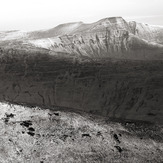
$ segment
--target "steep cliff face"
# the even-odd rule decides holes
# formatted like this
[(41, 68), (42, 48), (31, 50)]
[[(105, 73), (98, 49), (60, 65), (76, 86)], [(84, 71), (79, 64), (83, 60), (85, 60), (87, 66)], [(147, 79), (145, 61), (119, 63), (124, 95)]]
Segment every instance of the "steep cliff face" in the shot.
[[(163, 47), (162, 43), (163, 37), (163, 28), (157, 27), (152, 26), (134, 22), (126, 22), (123, 18), (119, 17), (109, 18), (103, 19), (97, 22), (90, 24), (79, 23), (74, 26), (77, 28), (70, 28), (73, 30), (66, 30), (69, 29), (69, 25), (64, 24), (64, 28), (61, 27), (62, 34), (55, 37), (53, 37), (29, 41), (36, 46), (45, 47), (43, 48), (48, 48), (55, 52), (62, 52), (70, 54), (73, 54), (77, 56), (98, 57), (110, 57), (132, 59), (157, 59), (155, 58), (162, 59)], [(56, 29), (56, 34), (58, 31)], [(48, 35), (45, 37), (49, 37)], [(55, 34), (55, 32), (52, 33)], [(152, 54), (155, 53), (155, 55)]]
[(87, 33), (80, 35), (81, 34), (70, 36), (66, 35), (60, 37), (61, 41), (61, 43), (58, 47), (54, 45), (54, 51), (60, 50), (63, 51), (70, 53), (74, 53), (80, 55), (94, 57), (101, 57), (124, 51), (127, 51), (127, 40), (129, 36), (128, 32), (124, 30), (118, 31), (112, 31), (105, 29), (104, 30), (99, 32), (93, 33)]
[[(163, 54), (163, 45), (159, 45), (142, 40), (138, 37), (135, 35), (129, 34), (129, 32), (125, 30), (112, 30), (106, 29), (100, 32), (92, 33), (79, 34), (73, 35), (69, 35), (61, 36), (60, 39), (60, 43), (58, 44), (56, 43), (50, 47), (51, 50), (57, 52), (65, 52), (71, 54), (73, 54), (79, 56), (86, 56), (92, 58), (97, 58), (110, 57), (132, 59), (160, 59), (163, 57), (162, 52)], [(158, 55), (158, 58), (155, 56)]]

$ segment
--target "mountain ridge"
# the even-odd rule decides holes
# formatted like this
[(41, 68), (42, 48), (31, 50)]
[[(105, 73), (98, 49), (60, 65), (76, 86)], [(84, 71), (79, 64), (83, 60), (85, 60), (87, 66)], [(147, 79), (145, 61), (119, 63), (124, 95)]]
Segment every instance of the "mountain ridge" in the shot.
[[(31, 32), (20, 31), (0, 32), (0, 48), (6, 47), (15, 48), (15, 43), (22, 48), (27, 48), (24, 46), (28, 45), (29, 47), (44, 48), (50, 50), (52, 54), (62, 53), (66, 53), (69, 55), (73, 55), (77, 57), (87, 57), (91, 58), (104, 57), (111, 57), (123, 59), (153, 59), (163, 59), (163, 28), (149, 25), (148, 24), (138, 23), (134, 21), (127, 21), (121, 17), (109, 17), (100, 20), (96, 22), (88, 24), (81, 22), (76, 22), (61, 24), (53, 28), (46, 30), (33, 31)], [(137, 55), (138, 51), (142, 55)]]
[(16, 32), (20, 31), (18, 32), (25, 32), (29, 34), (31, 33), (40, 32), (44, 32), (48, 31), (53, 30), (56, 28), (62, 28), (62, 26), (77, 24), (84, 25), (92, 25), (97, 24), (103, 22), (108, 22), (109, 19), (110, 21), (111, 19), (112, 23), (119, 19), (120, 20), (125, 21), (125, 22), (130, 24), (131, 23), (135, 23), (139, 24), (146, 25), (157, 28), (163, 28), (163, 26), (157, 25), (151, 25), (143, 23), (139, 23), (135, 21), (127, 21), (125, 20), (120, 16), (116, 17), (110, 17), (104, 18), (92, 23), (85, 23), (81, 21), (77, 22), (73, 22), (65, 23), (60, 24), (52, 28), (40, 30), (29, 31), (29, 32), (22, 30), (16, 30), (4, 31), (0, 31), (0, 33), (5, 33)]

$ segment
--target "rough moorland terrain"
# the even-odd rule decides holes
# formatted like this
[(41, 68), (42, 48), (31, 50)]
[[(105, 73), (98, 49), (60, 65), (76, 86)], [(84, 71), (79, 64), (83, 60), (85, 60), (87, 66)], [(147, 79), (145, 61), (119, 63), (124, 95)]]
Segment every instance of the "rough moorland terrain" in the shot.
[(66, 111), (56, 111), (44, 109), (38, 107), (34, 108), (25, 107), (17, 105), (11, 105), (4, 103), (0, 103), (0, 162), (7, 163), (23, 163), (21, 162), (30, 163), (77, 163), (110, 163), (118, 162), (133, 163), (137, 162), (141, 163), (150, 162), (155, 163), (159, 163), (163, 161), (163, 135), (162, 126), (154, 125), (146, 123), (113, 122), (110, 119), (79, 112), (77, 113)]

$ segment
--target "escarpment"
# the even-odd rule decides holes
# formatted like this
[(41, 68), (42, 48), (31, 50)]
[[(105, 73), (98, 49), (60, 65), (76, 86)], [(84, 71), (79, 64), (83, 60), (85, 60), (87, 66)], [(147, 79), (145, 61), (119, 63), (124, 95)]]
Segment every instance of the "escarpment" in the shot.
[[(161, 36), (163, 36), (162, 28), (158, 28), (151, 26), (139, 23), (133, 22), (126, 22), (123, 18), (120, 17), (116, 18), (109, 18), (103, 19), (95, 23), (91, 24), (82, 24), (77, 28), (73, 31), (65, 35), (58, 36), (57, 39), (49, 38), (53, 43), (47, 47), (54, 52), (62, 52), (75, 55), (76, 56), (81, 56), (95, 58), (100, 58), (111, 57), (123, 59), (135, 59), (139, 60), (145, 59), (143, 60), (150, 59), (161, 59), (162, 57), (163, 49), (162, 40)], [(35, 41), (35, 42), (37, 46), (37, 41)]]
[(106, 29), (106, 30), (100, 32), (96, 32), (96, 34), (93, 33), (89, 34), (86, 33), (81, 35), (67, 36), (69, 35), (62, 36), (60, 37), (61, 43), (60, 42), (59, 46), (55, 45), (52, 47), (52, 50), (57, 51), (61, 51), (69, 53), (76, 54), (80, 56), (99, 57), (107, 57), (111, 56), (115, 54), (126, 52), (128, 47), (127, 46), (129, 35), (128, 31), (123, 30), (119, 31), (111, 31)]
[(23, 34), (23, 39), (16, 33), (17, 38), (10, 40), (5, 39), (0, 41), (0, 100), (15, 103), (33, 106), (47, 107), (53, 109), (54, 106), (69, 108), (75, 111), (81, 110), (89, 113), (98, 114), (109, 117), (130, 120), (138, 120), (156, 123), (163, 123), (163, 100), (163, 52), (162, 37), (161, 33), (162, 29), (134, 22), (126, 22), (122, 17), (116, 18), (107, 18), (91, 24), (77, 23), (64, 24), (47, 31), (40, 31)]
[(94, 33), (87, 33), (80, 35), (81, 34), (73, 35), (68, 35), (60, 36), (60, 43), (54, 43), (54, 45), (51, 45), (50, 49), (55, 52), (62, 52), (70, 54), (79, 57), (102, 58), (110, 57), (114, 58), (125, 59), (131, 59), (142, 60), (150, 59), (148, 60), (155, 59), (162, 59), (163, 47), (163, 45), (156, 45), (148, 42), (144, 40), (141, 40), (135, 35), (130, 34), (128, 31), (124, 30), (112, 30), (106, 29), (102, 31)]

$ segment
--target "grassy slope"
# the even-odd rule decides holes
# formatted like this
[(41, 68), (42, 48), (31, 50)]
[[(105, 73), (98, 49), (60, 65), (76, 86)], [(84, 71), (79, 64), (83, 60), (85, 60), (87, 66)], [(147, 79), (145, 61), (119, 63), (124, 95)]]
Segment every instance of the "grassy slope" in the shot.
[(85, 113), (76, 113), (60, 111), (45, 110), (38, 108), (31, 108), (15, 105), (11, 105), (4, 103), (0, 103), (0, 159), (2, 163), (8, 162), (15, 163), (29, 162), (36, 163), (42, 162), (47, 163), (57, 162), (58, 163), (71, 163), (76, 162), (80, 163), (89, 162), (91, 163), (96, 162), (127, 162), (131, 163), (137, 162), (141, 163), (149, 161), (150, 162), (159, 162), (163, 161), (163, 132), (160, 126), (155, 126), (147, 124), (140, 124), (115, 122), (99, 117), (92, 116)]

